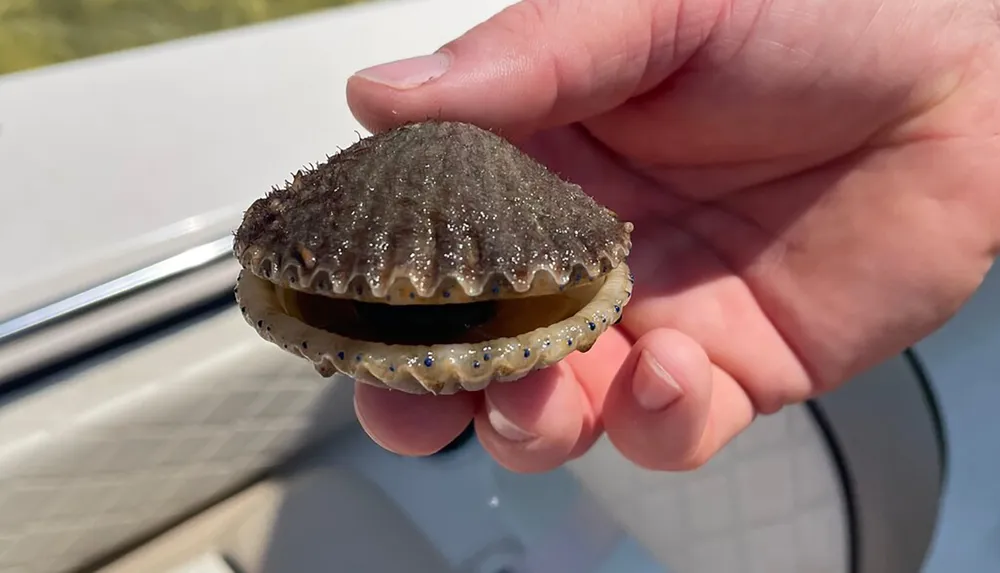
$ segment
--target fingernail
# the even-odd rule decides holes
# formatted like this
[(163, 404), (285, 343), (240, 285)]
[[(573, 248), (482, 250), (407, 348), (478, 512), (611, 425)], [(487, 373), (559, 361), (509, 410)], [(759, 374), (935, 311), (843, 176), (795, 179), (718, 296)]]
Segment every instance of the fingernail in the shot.
[(633, 379), (633, 393), (640, 406), (647, 411), (658, 411), (664, 409), (677, 400), (683, 395), (683, 390), (673, 377), (662, 366), (649, 351), (643, 350), (640, 355)]
[(355, 73), (355, 75), (399, 90), (412, 89), (420, 86), (443, 75), (449, 68), (451, 59), (447, 53), (438, 52), (433, 54), (409, 58), (367, 68)]
[(515, 442), (524, 442), (535, 438), (536, 436), (520, 428), (500, 412), (491, 401), (487, 395), (485, 400), (487, 408), (487, 413), (490, 424), (498, 434), (508, 440)]

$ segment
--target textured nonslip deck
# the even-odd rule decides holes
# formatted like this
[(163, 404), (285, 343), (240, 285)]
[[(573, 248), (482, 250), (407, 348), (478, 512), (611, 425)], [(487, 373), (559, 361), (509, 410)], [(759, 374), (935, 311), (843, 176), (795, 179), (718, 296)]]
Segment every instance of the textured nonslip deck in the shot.
[[(522, 475), (504, 472), (474, 440), (446, 456), (422, 461), (386, 454), (356, 427), (313, 451), (312, 455), (173, 528), (100, 571), (104, 573), (174, 573), (176, 567), (208, 554), (223, 554), (244, 573), (333, 570), (426, 573), (498, 571), (505, 565), (512, 571), (583, 571), (581, 562), (600, 558), (617, 545), (619, 557), (632, 556), (590, 572), (751, 573), (848, 573), (851, 559), (849, 522), (841, 485), (824, 437), (807, 409), (798, 405), (759, 420), (704, 468), (688, 473), (653, 472), (639, 469), (620, 456), (606, 438), (581, 458), (551, 473)], [(568, 556), (566, 547), (579, 549)]]
[(603, 439), (586, 455), (571, 464), (571, 469), (612, 514), (673, 573), (847, 573), (851, 566), (851, 536), (846, 497), (829, 443), (807, 407), (799, 405), (787, 407), (774, 415), (758, 417), (749, 428), (702, 468), (691, 472), (653, 472), (625, 463), (607, 439)]
[(23, 396), (14, 395), (0, 406), (0, 572), (51, 573), (70, 571), (128, 543), (133, 543), (238, 487), (313, 439), (354, 423), (351, 385), (338, 378), (319, 380), (308, 364), (300, 364), (248, 332), (235, 306), (224, 313), (109, 360), (79, 370)]

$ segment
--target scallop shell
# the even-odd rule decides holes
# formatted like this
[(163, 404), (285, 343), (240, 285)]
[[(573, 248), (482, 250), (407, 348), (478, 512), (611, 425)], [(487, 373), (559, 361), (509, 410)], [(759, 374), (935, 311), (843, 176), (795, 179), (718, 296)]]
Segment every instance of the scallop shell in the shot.
[(362, 140), (315, 168), (297, 172), (290, 184), (251, 204), (236, 235), (235, 252), (242, 265), (256, 275), (286, 287), (311, 292), (398, 304), (437, 302), (466, 302), (485, 293), (501, 297), (554, 292), (574, 281), (594, 279), (624, 261), (630, 248), (631, 224), (619, 221), (615, 214), (586, 195), (580, 187), (566, 182), (498, 135), (464, 123), (428, 122), (409, 125)]
[[(462, 390), (480, 390), (493, 381), (513, 380), (560, 361), (575, 350), (586, 351), (618, 319), (631, 296), (633, 280), (626, 264), (632, 226), (497, 135), (467, 124), (435, 121), (403, 126), (362, 140), (319, 165), (296, 173), (292, 181), (252, 204), (234, 238), (234, 252), (244, 269), (237, 282), (236, 296), (246, 321), (265, 339), (311, 361), (324, 377), (343, 372), (362, 382), (417, 393), (449, 394)], [(486, 321), (494, 336), (423, 340), (424, 333), (400, 326), (375, 336), (365, 330), (350, 330), (366, 304), (389, 316), (390, 325), (414, 324), (401, 319), (406, 308), (434, 312), (432, 323), (453, 315), (461, 326), (470, 309), (490, 308)]]

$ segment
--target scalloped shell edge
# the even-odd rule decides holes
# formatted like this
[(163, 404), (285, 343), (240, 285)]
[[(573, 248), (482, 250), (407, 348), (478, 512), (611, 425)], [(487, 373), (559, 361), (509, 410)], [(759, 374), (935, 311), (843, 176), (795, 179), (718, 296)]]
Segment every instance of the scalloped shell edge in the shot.
[[(237, 258), (242, 267), (257, 277), (283, 287), (314, 294), (343, 297), (366, 301), (381, 301), (392, 300), (396, 304), (460, 303), (478, 299), (485, 295), (497, 298), (519, 297), (555, 293), (569, 286), (598, 279), (625, 262), (630, 252), (633, 224), (626, 222), (624, 226), (626, 234), (624, 242), (597, 253), (596, 264), (578, 263), (571, 267), (558, 267), (554, 265), (539, 265), (529, 269), (519, 278), (515, 272), (508, 271), (484, 276), (478, 280), (468, 279), (453, 272), (440, 277), (436, 282), (420, 288), (417, 271), (398, 267), (392, 270), (388, 280), (374, 283), (362, 274), (356, 272), (343, 279), (335, 279), (330, 270), (295, 253), (282, 254), (267, 251), (252, 245), (236, 248)], [(500, 284), (501, 279), (510, 285), (509, 289)]]
[(628, 266), (623, 262), (609, 272), (605, 282), (592, 300), (573, 316), (549, 326), (539, 328), (516, 337), (496, 339), (482, 343), (423, 346), (395, 345), (355, 340), (313, 327), (286, 313), (273, 283), (246, 272), (241, 272), (237, 282), (236, 297), (244, 318), (262, 338), (312, 363), (317, 372), (326, 377), (341, 373), (367, 384), (415, 394), (451, 394), (461, 391), (479, 391), (491, 383), (518, 380), (533, 371), (553, 365), (575, 351), (587, 351), (605, 331), (618, 321), (631, 297), (633, 282)]

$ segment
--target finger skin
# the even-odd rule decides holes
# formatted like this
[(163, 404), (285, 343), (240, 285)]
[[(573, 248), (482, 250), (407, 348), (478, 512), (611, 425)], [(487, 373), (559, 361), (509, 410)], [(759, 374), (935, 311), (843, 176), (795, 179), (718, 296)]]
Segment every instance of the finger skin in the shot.
[[(564, 362), (572, 370), (581, 389), (584, 400), (584, 428), (576, 445), (567, 461), (577, 458), (586, 453), (603, 433), (603, 410), (610, 384), (631, 349), (632, 343), (620, 328), (612, 328), (603, 334), (588, 352), (572, 354)], [(589, 426), (591, 415), (595, 421)]]
[[(649, 332), (639, 339), (612, 383), (603, 409), (605, 430), (610, 440), (623, 455), (637, 464), (648, 469), (677, 471), (696, 469), (702, 465), (752, 422), (754, 415), (753, 406), (743, 389), (730, 376), (710, 362), (703, 349), (692, 339), (677, 331), (661, 328)], [(682, 395), (663, 409), (647, 411), (638, 402), (633, 391), (639, 376), (650, 376), (648, 369), (637, 367), (643, 351), (648, 352), (682, 389)]]
[[(601, 435), (600, 413), (610, 382), (623, 358), (628, 354), (629, 343), (621, 331), (614, 329), (603, 335), (589, 352), (573, 354), (572, 359), (514, 382), (492, 384), (484, 392), (464, 393), (451, 396), (416, 396), (358, 384), (355, 393), (355, 407), (363, 428), (381, 446), (396, 453), (413, 456), (429, 455), (441, 449), (466, 427), (474, 411), (476, 430), (482, 444), (504, 467), (519, 472), (538, 472), (551, 470), (585, 453)], [(527, 440), (511, 440), (499, 434), (490, 421), (489, 408), (495, 408), (508, 420), (534, 437)]]
[[(562, 364), (533, 373), (515, 382), (491, 384), (486, 390), (486, 407), (477, 412), (475, 419), (476, 432), (482, 445), (501, 465), (510, 470), (524, 473), (549, 471), (563, 464), (573, 452), (583, 432), (591, 430), (585, 426), (593, 427), (595, 417), (589, 412), (585, 415), (586, 402), (581, 389), (571, 369)], [(490, 417), (490, 408), (495, 408), (500, 415), (526, 434), (522, 439), (512, 440), (498, 433), (495, 420)]]
[(467, 121), (485, 128), (497, 128), (512, 140), (549, 127), (574, 122), (603, 113), (654, 87), (686, 61), (706, 39), (720, 8), (720, 0), (693, 2), (642, 0), (623, 2), (595, 2), (587, 0), (525, 0), (511, 6), (441, 48), (440, 53), (448, 55), (451, 63), (447, 72), (416, 88), (397, 89), (375, 81), (363, 70), (348, 81), (346, 98), (354, 115), (369, 130), (380, 131), (402, 123), (434, 118)]
[[(603, 433), (602, 411), (610, 383), (630, 348), (630, 343), (620, 329), (611, 329), (600, 337), (588, 352), (573, 354), (555, 366), (531, 374), (515, 383), (494, 383), (486, 389), (487, 406), (476, 414), (476, 428), (482, 444), (503, 466), (514, 471), (527, 472), (549, 471), (587, 452)], [(511, 440), (498, 433), (490, 421), (489, 410), (492, 406), (508, 420), (535, 437), (525, 440)]]
[(379, 388), (363, 383), (356, 383), (354, 400), (356, 414), (363, 428), (375, 442), (384, 448), (397, 454), (409, 456), (425, 456), (435, 453), (447, 445), (467, 427), (477, 409), (478, 397), (477, 393), (460, 393), (446, 396), (416, 395)]

